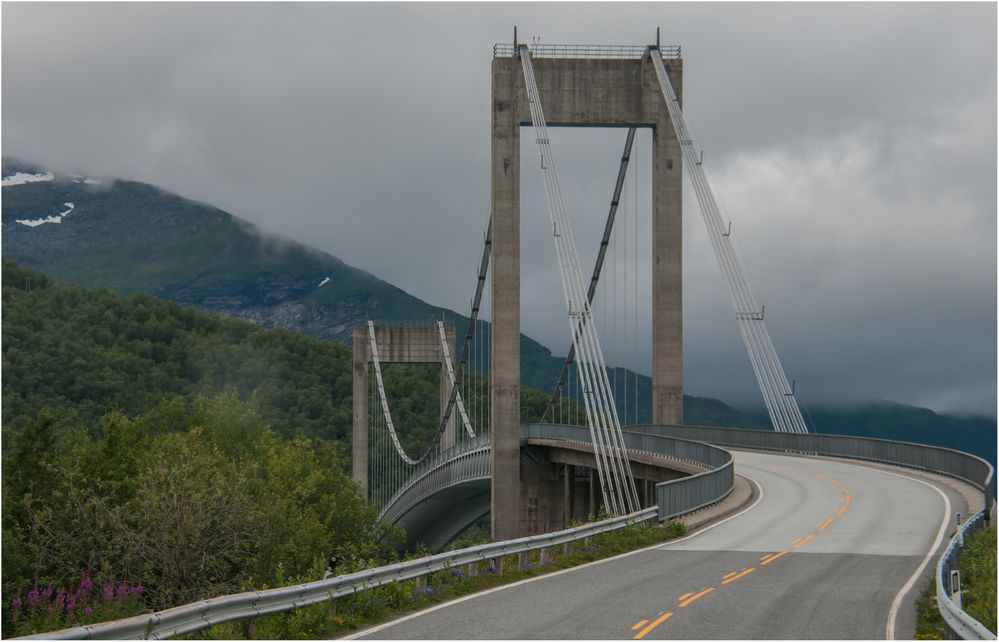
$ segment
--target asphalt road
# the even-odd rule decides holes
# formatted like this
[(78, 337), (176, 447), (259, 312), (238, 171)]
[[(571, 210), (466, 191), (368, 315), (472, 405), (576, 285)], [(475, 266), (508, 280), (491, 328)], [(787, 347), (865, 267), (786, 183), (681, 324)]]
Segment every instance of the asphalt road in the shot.
[[(913, 576), (949, 530), (952, 511), (966, 509), (962, 497), (948, 486), (928, 483), (905, 474), (839, 461), (742, 452), (736, 454), (737, 471), (757, 482), (763, 493), (751, 508), (682, 540), (463, 598), (356, 634), (361, 639), (885, 639), (890, 612), (898, 613), (895, 636), (911, 637), (914, 625), (914, 599), (922, 580)], [(903, 600), (900, 594), (905, 585), (914, 586)]]

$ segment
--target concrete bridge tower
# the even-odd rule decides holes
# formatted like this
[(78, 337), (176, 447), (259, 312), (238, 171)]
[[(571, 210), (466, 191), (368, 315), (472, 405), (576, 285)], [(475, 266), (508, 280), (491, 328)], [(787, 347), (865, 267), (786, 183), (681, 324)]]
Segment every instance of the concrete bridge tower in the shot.
[[(548, 126), (644, 127), (653, 129), (653, 189), (652, 416), (653, 423), (682, 424), (682, 228), (681, 205), (682, 175), (681, 151), (650, 55), (661, 55), (679, 100), (682, 83), (682, 61), (678, 51), (636, 47), (538, 47), (532, 62)], [(492, 64), (491, 187), (492, 225), (491, 297), (492, 315), (491, 341), (492, 527), (494, 541), (523, 535), (527, 502), (521, 482), (519, 425), (520, 419), (520, 127), (532, 124), (521, 63), (515, 46), (497, 46)]]

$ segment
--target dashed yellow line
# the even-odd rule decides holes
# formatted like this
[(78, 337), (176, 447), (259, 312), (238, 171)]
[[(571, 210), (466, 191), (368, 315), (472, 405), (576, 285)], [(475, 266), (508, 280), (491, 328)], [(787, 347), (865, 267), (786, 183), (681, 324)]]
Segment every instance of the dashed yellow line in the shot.
[(837, 515), (842, 516), (845, 511), (847, 510), (848, 506), (849, 505), (843, 505), (842, 507), (834, 511)]
[(695, 601), (701, 597), (715, 590), (713, 587), (702, 590), (701, 592), (697, 593), (683, 601), (678, 606), (682, 608), (687, 606)]
[(762, 561), (762, 565), (767, 565), (773, 562), (782, 557), (788, 553), (786, 550), (779, 553), (773, 555), (768, 559), (766, 561)]
[(670, 618), (673, 614), (672, 611), (664, 614), (655, 620), (645, 628), (633, 637), (633, 639), (641, 639), (656, 627), (664, 621)]
[(677, 598), (680, 602), (688, 598), (693, 594), (689, 592), (682, 595)]
[(636, 630), (640, 628), (644, 625), (650, 621), (647, 619), (643, 619), (634, 624), (631, 628), (632, 631)]
[(849, 488), (844, 486), (841, 486), (840, 489), (841, 492), (847, 495), (849, 495), (851, 494)]
[(760, 562), (764, 562), (775, 555), (775, 553), (768, 553), (760, 558)]
[(723, 579), (727, 579), (733, 576), (734, 574), (735, 576), (737, 572), (731, 572), (723, 576)]
[(723, 585), (729, 583), (734, 582), (747, 575), (755, 570), (755, 568), (751, 567), (739, 573), (728, 579), (725, 579), (722, 583)]
[(829, 525), (836, 519), (831, 517), (823, 521), (818, 523), (818, 529), (820, 532), (825, 530)]
[(808, 536), (795, 541), (794, 546), (795, 548), (799, 548), (815, 538), (815, 533)]

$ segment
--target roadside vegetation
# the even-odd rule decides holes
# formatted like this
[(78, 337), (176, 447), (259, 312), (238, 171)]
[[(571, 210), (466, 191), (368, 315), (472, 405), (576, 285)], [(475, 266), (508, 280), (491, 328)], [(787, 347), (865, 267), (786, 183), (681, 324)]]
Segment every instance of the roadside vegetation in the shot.
[[(997, 527), (994, 525), (980, 531), (968, 540), (958, 559), (962, 588), (962, 609), (995, 634), (997, 627)], [(930, 577), (924, 585), (917, 601), (917, 618), (916, 639), (947, 639), (947, 629), (946, 624), (937, 606), (935, 594), (935, 577)]]
[[(519, 569), (517, 555), (512, 555), (478, 565), (473, 573), (468, 566), (454, 567), (418, 579), (396, 582), (340, 599), (302, 608), (289, 613), (264, 616), (249, 620), (219, 624), (187, 639), (254, 639), (329, 638), (388, 621), (404, 614), (472, 593), (609, 557), (674, 539), (685, 534), (686, 530), (682, 522), (671, 521), (657, 526), (633, 525), (608, 533), (593, 536), (590, 542), (579, 541), (573, 544), (568, 554), (560, 547), (551, 548), (547, 559), (543, 561), (539, 550), (527, 555), (527, 568)], [(355, 563), (339, 572), (343, 574), (363, 569), (365, 565)], [(423, 556), (427, 552), (417, 552), (413, 557)]]

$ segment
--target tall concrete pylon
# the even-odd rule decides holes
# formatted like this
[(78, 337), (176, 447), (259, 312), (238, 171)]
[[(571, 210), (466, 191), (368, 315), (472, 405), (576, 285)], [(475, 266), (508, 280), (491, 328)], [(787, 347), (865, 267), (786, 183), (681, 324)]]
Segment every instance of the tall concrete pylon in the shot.
[[(682, 424), (682, 155), (650, 55), (660, 55), (657, 49), (592, 47), (542, 47), (532, 58), (539, 93), (548, 126), (645, 127), (653, 130), (652, 393), (652, 417), (653, 423)], [(532, 125), (526, 88), (516, 47), (497, 46), (492, 65), (491, 178), (492, 234), (491, 303), (492, 313), (490, 414), (492, 447), (492, 534), (494, 541), (525, 535), (527, 503), (522, 490), (520, 471), (520, 127)], [(677, 50), (672, 50), (664, 62), (671, 82), (681, 100), (682, 61)]]

